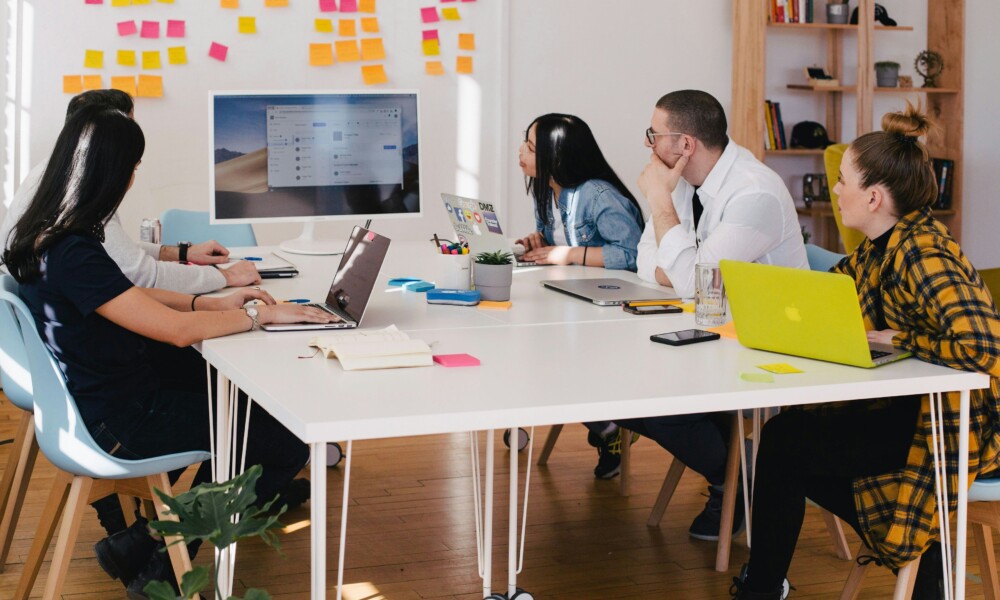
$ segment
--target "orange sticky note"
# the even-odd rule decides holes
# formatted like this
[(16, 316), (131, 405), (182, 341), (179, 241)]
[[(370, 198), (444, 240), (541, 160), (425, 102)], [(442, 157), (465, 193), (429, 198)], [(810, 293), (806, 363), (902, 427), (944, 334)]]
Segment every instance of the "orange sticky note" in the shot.
[(444, 75), (445, 71), (442, 62), (438, 61), (427, 61), (425, 65), (425, 70), (426, 74), (431, 75)]
[(83, 91), (82, 77), (79, 75), (65, 75), (63, 78), (63, 92), (69, 94), (78, 94)]
[(99, 75), (84, 75), (82, 79), (83, 81), (83, 90), (85, 91), (103, 89), (104, 87), (102, 77)]
[(187, 64), (186, 48), (183, 45), (178, 47), (168, 47), (167, 51), (169, 64), (174, 65), (180, 65)]
[(376, 0), (360, 0), (358, 8), (359, 12), (366, 13), (376, 13)]
[(377, 65), (366, 65), (362, 66), (362, 73), (365, 85), (374, 85), (386, 83), (388, 80), (383, 65), (379, 64)]
[(163, 91), (162, 76), (146, 75), (140, 74), (138, 77), (138, 96), (143, 97), (163, 97)]
[(441, 8), (441, 15), (444, 20), (455, 20), (453, 21), (461, 20), (460, 14), (458, 9), (453, 7), (447, 8)]
[(238, 32), (244, 34), (253, 34), (257, 32), (255, 16), (243, 16), (238, 18)]
[(312, 43), (309, 49), (309, 62), (311, 66), (324, 66), (333, 65), (335, 61), (333, 51), (332, 45), (328, 43)]
[(362, 60), (379, 60), (385, 58), (385, 52), (382, 38), (366, 38), (361, 40), (361, 54)]
[(356, 40), (343, 40), (335, 42), (337, 60), (344, 62), (357, 61), (361, 59), (358, 45)]
[(333, 33), (334, 29), (333, 24), (331, 19), (315, 19), (314, 23), (315, 25), (315, 30), (318, 32), (329, 33)]
[(159, 51), (142, 51), (142, 69), (146, 70), (155, 69), (161, 69), (161, 57)]
[(103, 51), (95, 50), (86, 50), (85, 55), (84, 67), (89, 68), (99, 69), (103, 68)]
[(136, 66), (136, 54), (134, 50), (118, 50), (117, 55), (117, 64), (125, 66)]
[(354, 19), (340, 19), (339, 22), (339, 32), (341, 36), (352, 37), (356, 35), (356, 23)]
[(473, 74), (473, 61), (471, 56), (459, 56), (456, 60), (456, 72), (462, 74)]
[(220, 0), (220, 7), (226, 9), (235, 9), (239, 8), (239, 0)]
[(374, 17), (365, 17), (361, 19), (361, 28), (363, 32), (368, 33), (377, 33), (380, 31), (379, 26), (378, 19)]
[(440, 51), (439, 40), (435, 39), (428, 39), (422, 41), (423, 53), (427, 56), (433, 56), (440, 55)]
[(460, 33), (458, 36), (458, 48), (461, 50), (468, 50), (470, 51), (475, 50), (475, 34), (471, 33)]
[(129, 94), (131, 96), (135, 97), (137, 93), (136, 80), (134, 76), (113, 76), (111, 79), (111, 88), (119, 90)]
[(289, 0), (265, 0), (265, 7), (285, 7), (289, 6)]

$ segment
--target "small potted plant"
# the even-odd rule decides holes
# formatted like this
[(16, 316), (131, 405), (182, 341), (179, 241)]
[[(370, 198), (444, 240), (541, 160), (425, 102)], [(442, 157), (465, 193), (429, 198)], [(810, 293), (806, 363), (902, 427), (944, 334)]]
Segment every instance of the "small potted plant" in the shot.
[(898, 78), (898, 74), (900, 66), (899, 62), (889, 61), (880, 61), (875, 63), (875, 67), (876, 83), (877, 87), (885, 87), (890, 88), (897, 87)]
[(827, 23), (832, 24), (848, 24), (850, 14), (848, 0), (829, 0), (826, 7), (827, 19)]
[(509, 252), (497, 251), (477, 253), (473, 270), (473, 278), (476, 290), (480, 291), (482, 301), (509, 301), (512, 281), (513, 268), (513, 255)]

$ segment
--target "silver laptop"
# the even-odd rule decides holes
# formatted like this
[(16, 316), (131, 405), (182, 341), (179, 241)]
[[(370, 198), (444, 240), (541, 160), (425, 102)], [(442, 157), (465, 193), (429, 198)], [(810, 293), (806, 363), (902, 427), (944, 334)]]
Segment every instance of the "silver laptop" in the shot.
[(679, 296), (671, 288), (657, 289), (642, 286), (619, 279), (609, 278), (587, 279), (545, 280), (540, 283), (547, 288), (585, 300), (600, 306), (611, 306), (620, 305), (628, 301), (678, 300)]
[(356, 225), (351, 235), (328, 293), (325, 303), (309, 304), (308, 305), (331, 313), (341, 318), (341, 322), (323, 323), (266, 324), (261, 328), (268, 331), (293, 331), (323, 329), (346, 329), (357, 328), (360, 324), (365, 312), (388, 251), (390, 239)]
[(442, 199), (453, 228), (461, 241), (467, 242), (472, 255), (484, 252), (509, 252), (515, 256), (515, 266), (548, 266), (529, 261), (520, 260), (524, 252), (523, 246), (513, 244), (504, 236), (497, 211), (492, 203), (454, 195), (442, 193)]

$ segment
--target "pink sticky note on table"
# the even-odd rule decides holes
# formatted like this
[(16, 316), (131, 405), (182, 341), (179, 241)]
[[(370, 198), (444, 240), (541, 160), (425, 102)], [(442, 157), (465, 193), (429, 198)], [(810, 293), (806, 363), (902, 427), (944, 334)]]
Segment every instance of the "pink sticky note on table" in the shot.
[(212, 42), (209, 52), (210, 57), (223, 62), (227, 60), (228, 47), (224, 45), (220, 44), (216, 42)]
[(117, 25), (119, 36), (125, 36), (134, 35), (137, 31), (137, 27), (134, 20), (130, 20), (128, 21), (120, 21)]
[(155, 21), (143, 21), (141, 29), (140, 37), (145, 38), (160, 38), (160, 29), (159, 22)]
[(435, 40), (439, 39), (438, 30), (422, 30), (422, 40)]
[(341, 12), (358, 12), (358, 5), (357, 0), (341, 0), (340, 9)]
[(336, 0), (319, 0), (319, 10), (322, 12), (335, 12), (337, 9)]
[(421, 15), (423, 23), (438, 22), (440, 19), (436, 7), (427, 7), (421, 9)]
[(166, 37), (181, 38), (185, 37), (186, 31), (186, 22), (183, 20), (167, 20), (167, 30)]
[(103, 0), (85, 0), (85, 4), (103, 4)]
[(480, 360), (468, 354), (449, 354), (445, 355), (433, 355), (433, 361), (445, 367), (457, 367), (480, 366)]

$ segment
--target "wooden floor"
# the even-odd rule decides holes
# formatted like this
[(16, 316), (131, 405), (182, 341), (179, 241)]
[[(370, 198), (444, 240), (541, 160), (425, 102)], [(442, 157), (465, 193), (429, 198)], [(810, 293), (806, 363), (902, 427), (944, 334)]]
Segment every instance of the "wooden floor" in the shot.
[[(547, 467), (533, 469), (524, 569), (517, 582), (539, 599), (728, 599), (731, 580), (748, 556), (744, 536), (737, 541), (728, 573), (713, 571), (715, 544), (689, 539), (686, 528), (705, 503), (705, 481), (687, 472), (659, 528), (647, 528), (645, 523), (669, 462), (665, 452), (645, 439), (634, 447), (632, 496), (620, 497), (618, 481), (598, 481), (591, 475), (597, 454), (586, 444), (583, 426), (566, 426)], [(352, 600), (482, 599), (482, 586), (477, 570), (468, 435), (462, 434), (355, 443), (350, 506), (345, 598)], [(248, 586), (267, 589), (277, 600), (309, 598), (309, 528), (305, 527), (281, 537), (283, 557), (257, 541), (239, 545), (236, 592), (240, 596)], [(809, 509), (789, 578), (796, 589), (791, 598), (837, 598), (851, 564), (837, 559), (817, 510)], [(93, 510), (87, 511), (63, 593), (65, 599), (92, 600), (125, 597), (121, 583), (108, 578), (96, 563), (91, 546), (103, 536)], [(0, 573), (0, 598), (12, 597), (52, 479), (53, 468), (40, 456), (5, 572)], [(506, 590), (507, 454), (498, 452), (497, 505), (494, 584), (500, 592)], [(335, 589), (342, 472), (338, 467), (329, 471), (328, 582)], [(889, 598), (895, 579), (888, 570), (872, 569), (860, 598)], [(0, 400), (0, 439), (10, 438), (18, 415), (6, 399)], [(974, 550), (970, 552), (969, 598), (982, 598)], [(286, 525), (309, 519), (308, 505), (285, 516)], [(49, 563), (45, 563), (34, 593), (40, 597)], [(0, 468), (5, 464), (10, 444), (0, 446)], [(208, 565), (212, 554), (204, 550), (195, 562)], [(546, 429), (535, 431), (540, 448)], [(854, 548), (858, 540), (851, 532), (849, 539)], [(521, 455), (522, 475), (526, 457)]]

